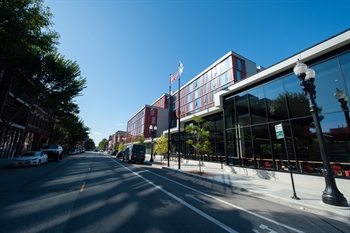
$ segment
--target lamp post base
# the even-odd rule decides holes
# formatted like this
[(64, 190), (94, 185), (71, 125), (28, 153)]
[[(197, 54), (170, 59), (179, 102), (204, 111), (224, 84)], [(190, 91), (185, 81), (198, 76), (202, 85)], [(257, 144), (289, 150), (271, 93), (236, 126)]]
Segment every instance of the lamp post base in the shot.
[(343, 207), (349, 207), (349, 205), (345, 197), (340, 193), (339, 194), (333, 193), (329, 193), (323, 192), (322, 197), (322, 202), (329, 205)]

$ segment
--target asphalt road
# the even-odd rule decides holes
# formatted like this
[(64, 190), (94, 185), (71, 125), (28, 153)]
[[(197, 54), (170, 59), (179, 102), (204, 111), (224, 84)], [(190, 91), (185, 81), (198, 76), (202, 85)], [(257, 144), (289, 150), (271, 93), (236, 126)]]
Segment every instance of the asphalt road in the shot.
[(277, 204), (234, 189), (214, 184), (175, 172), (146, 165), (125, 163), (120, 160), (105, 154), (88, 152), (83, 154), (65, 157), (63, 161), (55, 162), (35, 167), (8, 168), (0, 170), (0, 232), (95, 232), (147, 232), (151, 233), (192, 232), (244, 232), (265, 233), (288, 232), (349, 232), (349, 223), (340, 218), (327, 218)]

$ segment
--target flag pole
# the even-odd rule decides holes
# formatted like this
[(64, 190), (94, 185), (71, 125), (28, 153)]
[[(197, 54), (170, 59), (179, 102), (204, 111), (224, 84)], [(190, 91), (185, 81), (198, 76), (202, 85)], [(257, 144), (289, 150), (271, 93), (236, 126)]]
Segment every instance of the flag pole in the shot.
[(171, 101), (171, 90), (172, 76), (170, 72), (170, 82), (169, 87), (168, 104), (168, 152), (167, 159), (168, 167), (170, 167), (170, 141), (171, 137), (170, 133), (171, 121), (170, 122), (171, 118), (171, 107), (170, 109)]
[(180, 80), (181, 76), (180, 67), (180, 63), (179, 61), (178, 70), (178, 77), (179, 75), (178, 82), (178, 169), (182, 169), (180, 167), (180, 158), (181, 160), (180, 153)]

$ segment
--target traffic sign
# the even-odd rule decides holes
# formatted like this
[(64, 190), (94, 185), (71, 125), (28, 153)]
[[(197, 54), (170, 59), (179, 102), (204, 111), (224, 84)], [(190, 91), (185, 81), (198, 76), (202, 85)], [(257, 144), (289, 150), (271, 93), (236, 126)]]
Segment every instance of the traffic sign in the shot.
[(284, 133), (282, 123), (281, 124), (275, 125), (276, 137), (277, 139), (281, 139), (284, 138)]

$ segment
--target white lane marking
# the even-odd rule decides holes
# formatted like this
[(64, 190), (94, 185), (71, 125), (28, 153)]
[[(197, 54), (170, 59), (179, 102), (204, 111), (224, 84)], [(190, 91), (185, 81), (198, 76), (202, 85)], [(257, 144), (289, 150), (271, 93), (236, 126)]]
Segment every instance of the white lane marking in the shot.
[(265, 230), (268, 230), (269, 232), (270, 233), (279, 233), (275, 231), (274, 231), (267, 226), (262, 224), (258, 227)]
[(194, 195), (189, 194), (185, 194), (185, 197), (189, 197), (203, 204), (207, 204), (203, 201), (202, 201), (199, 199), (195, 197), (194, 196)]
[[(206, 196), (213, 199), (230, 206), (245, 212), (252, 215), (270, 222), (282, 227), (286, 228), (292, 231), (299, 233), (306, 233), (302, 231), (293, 227), (287, 225), (274, 220), (258, 214), (238, 206), (234, 205), (230, 203), (220, 199), (216, 197), (205, 193), (190, 187), (167, 178), (163, 176), (157, 174), (142, 168), (139, 169), (141, 169), (149, 172), (156, 176), (157, 176), (166, 180), (174, 183), (181, 186), (198, 193), (202, 195)], [(115, 160), (111, 158), (114, 161), (120, 165), (130, 170), (131, 169), (129, 169), (120, 163)]]
[(135, 172), (116, 161), (117, 160), (111, 159), (122, 166), (129, 171), (142, 179), (153, 186), (166, 194), (182, 204), (210, 221), (227, 231), (231, 233), (238, 233), (238, 232), (222, 223), (214, 218), (210, 216), (198, 209), (182, 200), (171, 193), (165, 190), (161, 187), (155, 184), (149, 180), (145, 178), (139, 174)]
[(253, 215), (257, 217), (273, 223), (280, 226), (288, 229), (298, 233), (305, 233), (302, 231), (287, 225), (268, 218), (238, 206), (234, 205), (230, 203), (220, 199), (214, 196), (207, 194), (195, 189), (185, 185), (172, 180), (165, 177), (149, 171), (147, 171), (157, 176), (167, 180), (176, 184), (184, 187), (200, 194), (208, 197), (213, 199), (230, 206), (236, 208), (249, 214)]

